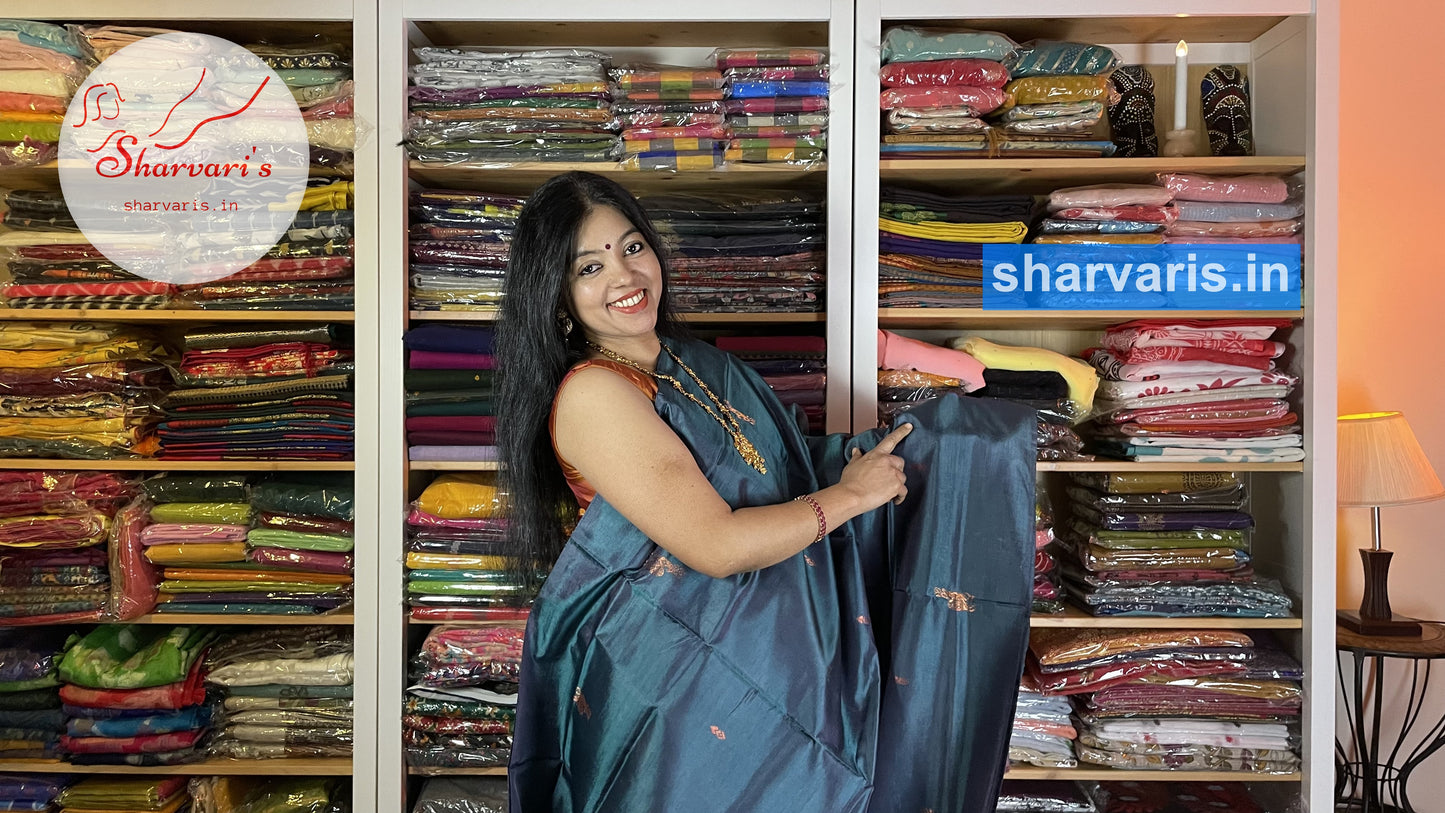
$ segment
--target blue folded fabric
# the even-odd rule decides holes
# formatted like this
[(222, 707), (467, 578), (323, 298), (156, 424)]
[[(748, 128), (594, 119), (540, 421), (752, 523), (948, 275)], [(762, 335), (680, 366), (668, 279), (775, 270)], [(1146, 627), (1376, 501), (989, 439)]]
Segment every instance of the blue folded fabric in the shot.
[(494, 332), (491, 327), (462, 325), (429, 324), (413, 328), (404, 334), (403, 343), (406, 348), (413, 350), (444, 352), (486, 354), (492, 354)]
[(196, 730), (209, 726), (212, 716), (212, 709), (208, 706), (195, 706), (168, 714), (145, 717), (105, 719), (89, 718), (73, 718), (67, 721), (67, 734), (72, 737), (101, 737), (122, 738)]
[(822, 81), (734, 81), (727, 84), (727, 97), (736, 99), (778, 97), (826, 97), (829, 91), (828, 82)]

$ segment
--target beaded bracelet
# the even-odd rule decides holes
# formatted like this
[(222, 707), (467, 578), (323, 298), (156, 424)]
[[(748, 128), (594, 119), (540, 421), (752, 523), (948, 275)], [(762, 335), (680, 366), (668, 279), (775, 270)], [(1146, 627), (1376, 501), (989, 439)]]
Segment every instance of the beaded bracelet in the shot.
[(794, 501), (800, 501), (805, 502), (810, 505), (817, 519), (818, 525), (818, 531), (817, 535), (813, 541), (815, 543), (824, 539), (827, 535), (827, 521), (823, 510), (818, 501), (808, 494), (794, 497)]

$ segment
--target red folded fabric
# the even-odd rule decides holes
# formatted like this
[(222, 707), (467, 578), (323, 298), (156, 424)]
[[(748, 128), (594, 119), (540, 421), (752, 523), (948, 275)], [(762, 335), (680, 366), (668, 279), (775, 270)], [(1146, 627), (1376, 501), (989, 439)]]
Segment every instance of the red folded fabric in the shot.
[(489, 446), (495, 444), (495, 432), (440, 431), (428, 430), (408, 430), (407, 435), (409, 445), (470, 446)]
[(962, 108), (977, 116), (989, 113), (1004, 104), (1007, 95), (999, 87), (947, 86), (943, 87), (891, 88), (880, 93), (880, 109), (890, 109), (902, 107), (915, 108)]
[(716, 346), (720, 349), (735, 353), (767, 353), (780, 354), (792, 352), (821, 354), (826, 352), (826, 338), (813, 336), (725, 336), (716, 338)]
[(128, 282), (78, 283), (50, 283), (10, 285), (4, 291), (6, 297), (83, 296), (150, 295), (165, 295), (172, 294), (177, 290), (177, 286), (166, 283), (149, 281), (134, 281)]
[(898, 62), (885, 65), (880, 72), (880, 82), (886, 87), (948, 86), (990, 87), (1001, 88), (1010, 80), (1009, 72), (1002, 63), (990, 60), (970, 58), (912, 62)]
[(175, 710), (203, 703), (205, 698), (203, 663), (204, 656), (196, 660), (186, 678), (180, 682), (149, 688), (129, 690), (95, 689), (66, 684), (61, 686), (59, 693), (62, 701), (71, 705), (117, 709), (160, 709)]
[(193, 747), (203, 732), (199, 731), (188, 731), (162, 734), (115, 738), (97, 737), (73, 737), (62, 735), (61, 740), (62, 749), (68, 753), (77, 754), (117, 754), (162, 753)]
[(457, 431), (494, 433), (496, 420), (494, 416), (421, 416), (405, 418), (405, 427), (408, 432), (417, 431)]

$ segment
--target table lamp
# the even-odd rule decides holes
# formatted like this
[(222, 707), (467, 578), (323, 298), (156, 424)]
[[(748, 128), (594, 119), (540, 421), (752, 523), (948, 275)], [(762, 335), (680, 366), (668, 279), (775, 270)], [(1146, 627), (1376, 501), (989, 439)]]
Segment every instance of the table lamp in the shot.
[(1338, 505), (1342, 507), (1368, 507), (1372, 508), (1373, 546), (1360, 549), (1364, 570), (1364, 591), (1359, 611), (1341, 610), (1336, 614), (1341, 625), (1361, 635), (1420, 636), (1421, 628), (1417, 621), (1392, 614), (1388, 596), (1387, 581), (1392, 552), (1382, 549), (1380, 508), (1445, 498), (1445, 490), (1401, 412), (1374, 412), (1340, 416), (1338, 420)]

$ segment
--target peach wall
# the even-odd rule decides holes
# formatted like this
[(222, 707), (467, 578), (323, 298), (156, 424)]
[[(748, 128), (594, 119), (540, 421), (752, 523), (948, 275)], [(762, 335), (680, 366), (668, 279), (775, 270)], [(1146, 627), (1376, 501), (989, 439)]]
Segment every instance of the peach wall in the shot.
[[(1345, 0), (1342, 4), (1339, 269), (1339, 408), (1341, 413), (1390, 409), (1403, 411), (1438, 473), (1445, 477), (1445, 254), (1435, 241), (1445, 238), (1445, 211), (1438, 191), (1445, 187), (1445, 108), (1423, 104), (1427, 86), (1441, 82), (1445, 58), (1436, 48), (1410, 46), (1405, 31), (1445, 31), (1445, 4), (1434, 0), (1386, 0), (1380, 3)], [(1445, 501), (1382, 509), (1383, 546), (1395, 552), (1390, 581), (1394, 612), (1426, 619), (1445, 619)], [(1339, 510), (1339, 606), (1358, 607), (1363, 576), (1356, 548), (1370, 546), (1369, 509)], [(1437, 754), (1411, 779), (1413, 804), (1421, 811), (1445, 812), (1445, 754)], [(1445, 692), (1436, 687), (1430, 709), (1436, 718), (1445, 711)]]

